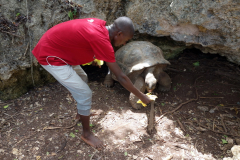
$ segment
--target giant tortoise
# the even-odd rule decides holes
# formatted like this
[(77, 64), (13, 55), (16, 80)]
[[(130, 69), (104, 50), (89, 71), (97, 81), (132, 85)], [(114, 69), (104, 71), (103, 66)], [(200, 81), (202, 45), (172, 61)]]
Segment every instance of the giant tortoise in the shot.
[[(162, 50), (158, 47), (149, 42), (143, 41), (134, 41), (127, 44), (122, 47), (115, 53), (116, 61), (122, 70), (130, 79), (134, 85), (139, 90), (144, 93), (147, 89), (147, 92), (152, 92), (155, 88), (158, 82), (158, 89), (161, 91), (168, 91), (171, 87), (171, 80), (168, 74), (162, 70), (171, 63), (164, 59), (163, 55)], [(104, 83), (107, 87), (111, 87), (113, 84), (113, 79), (116, 80), (116, 77), (110, 71), (105, 78)], [(134, 95), (135, 94), (130, 93), (129, 101), (134, 109), (140, 109), (141, 105), (136, 103), (139, 98)]]

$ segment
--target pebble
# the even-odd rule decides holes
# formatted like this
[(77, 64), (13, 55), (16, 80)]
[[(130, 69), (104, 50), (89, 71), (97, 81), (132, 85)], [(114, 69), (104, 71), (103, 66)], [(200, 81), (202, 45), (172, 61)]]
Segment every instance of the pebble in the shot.
[(205, 111), (209, 111), (209, 108), (206, 106), (198, 106), (197, 108), (202, 111), (207, 112)]
[(215, 112), (215, 108), (211, 108), (213, 109), (209, 109), (211, 110), (208, 112), (213, 113)]
[(236, 140), (237, 145), (240, 145), (240, 139), (238, 138), (234, 139)]
[(233, 144), (233, 139), (232, 139), (228, 137), (226, 137), (226, 141), (231, 144)]

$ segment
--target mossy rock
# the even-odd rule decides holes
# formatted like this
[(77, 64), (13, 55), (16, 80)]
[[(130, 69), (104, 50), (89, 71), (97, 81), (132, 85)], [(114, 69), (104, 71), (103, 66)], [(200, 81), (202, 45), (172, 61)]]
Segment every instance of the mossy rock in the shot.
[(32, 88), (35, 86), (39, 86), (43, 85), (47, 83), (56, 81), (51, 75), (40, 66), (36, 66), (38, 67), (33, 67), (33, 73), (31, 73), (31, 68), (28, 68), (24, 70), (19, 70), (14, 73), (13, 74), (10, 79), (3, 81), (5, 80), (0, 80), (0, 100), (6, 100), (13, 99), (17, 98), (26, 93)]

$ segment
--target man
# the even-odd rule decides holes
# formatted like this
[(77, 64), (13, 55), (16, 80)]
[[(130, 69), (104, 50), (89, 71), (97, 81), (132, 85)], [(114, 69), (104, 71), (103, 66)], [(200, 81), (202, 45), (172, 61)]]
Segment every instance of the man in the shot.
[(133, 37), (134, 29), (132, 21), (127, 17), (121, 17), (116, 19), (112, 25), (106, 26), (106, 22), (102, 20), (94, 18), (79, 19), (67, 21), (57, 25), (48, 30), (42, 37), (32, 52), (40, 64), (51, 74), (65, 87), (69, 90), (74, 98), (77, 102), (77, 110), (78, 110), (76, 118), (82, 120), (83, 132), (80, 138), (88, 144), (96, 148), (102, 147), (102, 143), (98, 138), (94, 136), (90, 129), (89, 123), (90, 119), (90, 111), (92, 100), (92, 93), (87, 83), (87, 76), (86, 74), (79, 65), (93, 61), (95, 59), (106, 61), (105, 62), (114, 75), (115, 74), (118, 81), (121, 85), (141, 99), (143, 103), (149, 104), (151, 100), (144, 94), (135, 88), (127, 76), (120, 69), (115, 60), (114, 51), (112, 45), (117, 46), (123, 45)]

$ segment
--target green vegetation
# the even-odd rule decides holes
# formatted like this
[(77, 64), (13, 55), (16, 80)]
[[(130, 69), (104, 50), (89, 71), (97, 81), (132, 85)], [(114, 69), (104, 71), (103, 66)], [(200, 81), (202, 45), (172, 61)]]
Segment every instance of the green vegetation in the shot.
[(74, 11), (70, 11), (68, 12), (68, 16), (72, 21), (74, 19), (74, 15), (75, 17), (77, 13), (77, 9), (74, 9)]
[(200, 66), (200, 63), (198, 62), (196, 62), (192, 64), (196, 67)]

